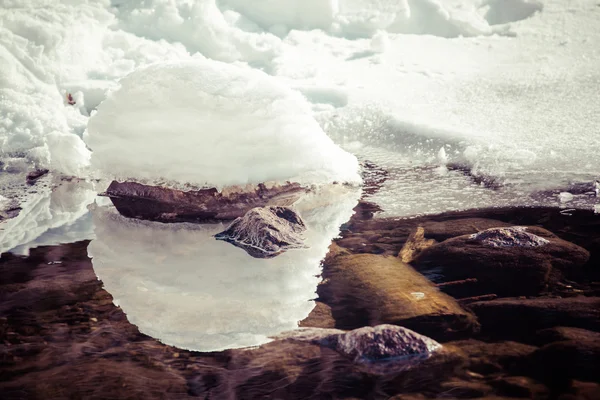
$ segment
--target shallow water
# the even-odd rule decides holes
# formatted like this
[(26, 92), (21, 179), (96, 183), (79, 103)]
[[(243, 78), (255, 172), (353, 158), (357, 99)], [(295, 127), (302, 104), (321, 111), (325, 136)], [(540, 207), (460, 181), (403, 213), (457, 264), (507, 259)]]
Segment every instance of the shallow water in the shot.
[[(373, 374), (358, 367), (332, 350), (307, 343), (278, 340), (256, 348), (210, 353), (188, 351), (167, 345), (143, 334), (149, 327), (132, 325), (135, 317), (126, 304), (115, 305), (119, 296), (131, 294), (113, 290), (115, 284), (130, 288), (143, 272), (150, 278), (166, 277), (180, 287), (194, 291), (199, 284), (206, 294), (219, 293), (218, 278), (206, 284), (190, 270), (180, 270), (187, 255), (190, 265), (206, 256), (207, 245), (196, 246), (196, 239), (209, 235), (210, 229), (149, 228), (150, 223), (123, 223), (120, 216), (103, 224), (121, 243), (109, 243), (119, 258), (112, 274), (88, 258), (88, 252), (97, 252), (100, 246), (87, 241), (32, 249), (28, 257), (4, 254), (0, 263), (0, 350), (3, 356), (0, 365), (5, 377), (0, 388), (7, 398), (62, 398), (70, 396), (89, 398), (122, 398), (126, 396), (179, 399), (200, 396), (220, 399), (247, 398), (361, 398), (386, 399), (399, 394), (406, 396), (418, 394), (431, 398), (447, 397), (464, 398), (519, 394), (521, 397), (542, 398), (569, 394), (575, 398), (593, 397), (598, 386), (591, 382), (569, 381), (568, 377), (588, 370), (585, 363), (574, 364), (567, 369), (544, 370), (533, 354), (544, 345), (532, 339), (543, 320), (507, 324), (497, 331), (471, 335), (452, 342), (442, 341), (448, 353), (421, 364), (419, 368), (391, 374)], [(379, 241), (388, 245), (393, 254), (402, 243), (400, 232), (408, 232), (417, 224), (434, 223), (438, 230), (449, 229), (465, 218), (495, 219), (516, 224), (541, 224), (559, 235), (591, 250), (594, 264), (600, 256), (598, 218), (589, 212), (577, 211), (570, 216), (562, 214), (556, 209), (499, 209), (450, 214), (394, 222), (397, 236), (368, 239), (373, 233), (374, 225), (365, 232), (364, 242)], [(283, 273), (297, 283), (294, 270), (278, 271), (267, 267), (267, 274), (259, 278), (257, 285), (263, 299), (291, 299)], [(251, 290), (253, 266), (235, 271), (219, 266), (210, 269), (211, 274), (228, 273), (247, 283), (236, 287)], [(214, 298), (212, 319), (223, 321), (220, 310), (227, 307), (227, 299), (245, 295), (236, 289)], [(149, 322), (156, 322), (177, 312), (154, 307), (154, 315), (148, 315)], [(159, 288), (148, 285), (136, 295), (142, 299)], [(361, 234), (360, 221), (354, 221), (348, 228), (354, 234)], [(172, 293), (154, 293), (154, 297), (178, 296), (186, 294), (180, 290)], [(175, 251), (158, 260), (164, 244)], [(122, 240), (134, 231), (142, 241)], [(197, 337), (211, 338), (198, 332), (204, 325), (193, 325)], [(263, 303), (259, 304), (267, 312), (275, 305)], [(250, 307), (256, 299), (249, 297), (243, 307)], [(566, 299), (576, 293), (564, 287)], [(197, 298), (182, 307), (200, 305)], [(210, 310), (204, 309), (197, 319), (205, 318)], [(585, 296), (598, 296), (597, 288)], [(100, 231), (98, 244), (105, 240)], [(204, 271), (199, 261), (196, 271)], [(385, 230), (389, 220), (379, 228)], [(267, 287), (278, 290), (267, 293)], [(226, 315), (234, 324), (236, 319)]]

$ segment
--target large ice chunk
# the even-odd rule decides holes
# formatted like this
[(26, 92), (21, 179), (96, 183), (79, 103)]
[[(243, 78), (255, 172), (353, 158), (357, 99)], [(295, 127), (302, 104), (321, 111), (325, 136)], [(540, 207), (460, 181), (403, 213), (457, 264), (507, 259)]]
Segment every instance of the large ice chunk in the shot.
[(98, 112), (90, 118), (86, 141), (93, 150), (92, 165), (114, 178), (174, 182), (217, 187), (271, 181), (287, 181), (303, 183), (360, 182), (356, 157), (340, 149), (323, 131), (311, 115), (309, 106), (302, 96), (263, 72), (210, 60), (201, 60), (192, 62), (157, 64), (134, 72), (121, 81), (121, 88), (113, 93), (98, 108)]

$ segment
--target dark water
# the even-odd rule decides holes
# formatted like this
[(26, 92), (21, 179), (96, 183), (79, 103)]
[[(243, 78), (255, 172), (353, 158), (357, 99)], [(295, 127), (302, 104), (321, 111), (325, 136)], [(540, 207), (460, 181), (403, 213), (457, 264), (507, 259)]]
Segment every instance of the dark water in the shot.
[[(439, 286), (441, 290), (456, 298), (466, 310), (473, 309), (481, 329), (452, 332), (431, 329), (428, 333), (444, 345), (444, 352), (410, 369), (376, 374), (356, 364), (332, 349), (306, 342), (276, 340), (258, 347), (203, 353), (170, 346), (140, 332), (123, 309), (115, 305), (113, 294), (107, 291), (88, 255), (89, 241), (33, 248), (28, 256), (2, 255), (0, 262), (0, 390), (2, 399), (119, 399), (123, 398), (284, 399), (320, 398), (324, 399), (379, 398), (413, 399), (434, 398), (600, 398), (599, 350), (600, 312), (598, 298), (600, 291), (600, 217), (588, 211), (575, 211), (569, 216), (555, 209), (503, 209), (462, 212), (409, 220), (374, 220), (369, 218), (369, 205), (361, 204), (352, 220), (346, 224), (338, 245), (351, 254), (396, 255), (416, 226), (424, 226), (430, 237), (440, 241), (457, 235), (482, 218), (511, 224), (542, 226), (564, 239), (590, 251), (590, 259), (577, 276), (562, 280), (534, 297), (542, 306), (529, 307), (526, 298), (517, 297), (491, 311), (479, 302), (469, 300), (475, 293), (466, 285)], [(394, 291), (376, 274), (364, 284), (372, 292), (359, 292), (360, 287), (336, 271), (335, 263), (329, 255), (323, 265), (323, 275), (331, 284), (317, 287), (316, 307), (301, 326), (351, 329), (382, 321), (387, 305), (378, 301), (388, 295), (377, 288)], [(219, 319), (221, 310), (218, 301), (211, 309), (198, 303), (200, 312), (189, 319)], [(127, 260), (124, 256), (121, 275), (116, 269), (112, 279), (127, 280)], [(437, 321), (406, 321), (408, 327), (433, 326)], [(178, 311), (156, 309), (156, 321)], [(334, 296), (340, 291), (355, 294), (355, 298)], [(147, 258), (133, 248), (128, 257)], [(189, 321), (192, 328), (211, 325)], [(165, 273), (178, 274), (166, 264)], [(225, 308), (227, 295), (220, 298)]]

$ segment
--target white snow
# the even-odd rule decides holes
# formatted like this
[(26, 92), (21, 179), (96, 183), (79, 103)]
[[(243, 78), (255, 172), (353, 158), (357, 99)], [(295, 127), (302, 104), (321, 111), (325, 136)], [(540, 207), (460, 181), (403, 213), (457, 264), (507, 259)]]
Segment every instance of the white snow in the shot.
[(198, 186), (219, 187), (260, 183), (270, 181), (288, 181), (306, 184), (330, 183), (335, 181), (355, 183), (359, 182), (358, 163), (354, 156), (342, 150), (327, 137), (311, 114), (310, 107), (301, 95), (260, 71), (206, 59), (172, 64), (159, 64), (138, 70), (122, 80), (120, 89), (112, 93), (98, 108), (97, 112), (89, 121), (86, 141), (93, 151), (91, 164), (113, 178), (188, 183)]
[[(555, 0), (340, 0), (322, 1), (166, 0), (49, 2), (41, 0), (3, 0), (0, 9), (0, 154), (3, 171), (28, 170), (33, 163), (69, 175), (89, 176), (90, 153), (79, 139), (88, 127), (88, 120), (111, 90), (119, 93), (119, 80), (139, 68), (156, 63), (171, 63), (209, 58), (233, 64), (228, 67), (238, 72), (259, 69), (270, 75), (269, 84), (300, 91), (310, 106), (297, 99), (298, 119), (315, 117), (329, 137), (361, 158), (369, 158), (391, 170), (397, 180), (391, 181), (373, 199), (386, 208), (387, 215), (407, 215), (494, 204), (531, 204), (528, 194), (539, 189), (564, 186), (568, 181), (587, 181), (599, 177), (600, 115), (594, 106), (599, 103), (600, 9), (593, 0), (566, 2)], [(462, 163), (476, 175), (493, 177), (502, 188), (492, 193), (454, 171), (444, 174), (426, 172), (439, 167), (438, 152), (444, 146), (447, 163)], [(302, 167), (276, 164), (286, 152), (272, 150), (272, 169), (282, 177)], [(193, 163), (168, 167), (166, 173), (179, 169), (190, 177)], [(230, 171), (224, 174), (230, 183), (252, 177)], [(137, 160), (145, 159), (137, 144), (129, 149)], [(110, 171), (135, 177), (137, 170)], [(165, 161), (147, 156), (148, 164)], [(72, 105), (65, 100), (70, 93), (76, 103)], [(106, 169), (123, 167), (118, 163)], [(156, 110), (156, 116), (168, 110)]]
[(336, 191), (317, 192), (302, 199), (296, 206), (307, 227), (305, 234), (306, 248), (290, 250), (272, 259), (259, 259), (251, 257), (243, 250), (225, 242), (216, 240), (213, 235), (225, 229), (226, 225), (166, 224), (126, 219), (117, 214), (113, 207), (97, 207), (92, 210), (96, 237), (87, 248), (95, 271), (131, 323), (136, 324), (143, 333), (150, 335), (169, 345), (200, 351), (216, 351), (224, 349), (259, 345), (269, 341), (269, 337), (285, 331), (297, 328), (299, 321), (307, 317), (313, 307), (321, 272), (320, 261), (325, 255), (332, 239), (338, 235), (340, 225), (349, 219), (360, 195), (360, 190), (351, 190), (338, 186)]

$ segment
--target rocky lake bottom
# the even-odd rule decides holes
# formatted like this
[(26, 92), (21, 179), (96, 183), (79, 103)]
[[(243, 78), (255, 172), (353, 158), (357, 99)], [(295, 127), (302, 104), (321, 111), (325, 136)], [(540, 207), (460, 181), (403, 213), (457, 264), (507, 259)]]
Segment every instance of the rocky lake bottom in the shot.
[(299, 324), (305, 337), (384, 324), (406, 327), (440, 344), (421, 351), (410, 340), (416, 355), (427, 355), (399, 365), (382, 362), (379, 350), (391, 347), (385, 336), (371, 333), (370, 339), (385, 341), (373, 347), (361, 347), (361, 340), (339, 340), (332, 346), (323, 341), (283, 335), (262, 346), (205, 353), (178, 349), (139, 332), (97, 277), (87, 252), (89, 241), (34, 248), (28, 257), (4, 254), (0, 262), (0, 391), (2, 399), (193, 399), (307, 399), (386, 399), (473, 398), (600, 399), (600, 215), (580, 209), (565, 213), (555, 208), (500, 208), (447, 213), (410, 219), (372, 218), (377, 206), (360, 201), (351, 220), (343, 226), (341, 237), (334, 241), (324, 262), (314, 310)]

